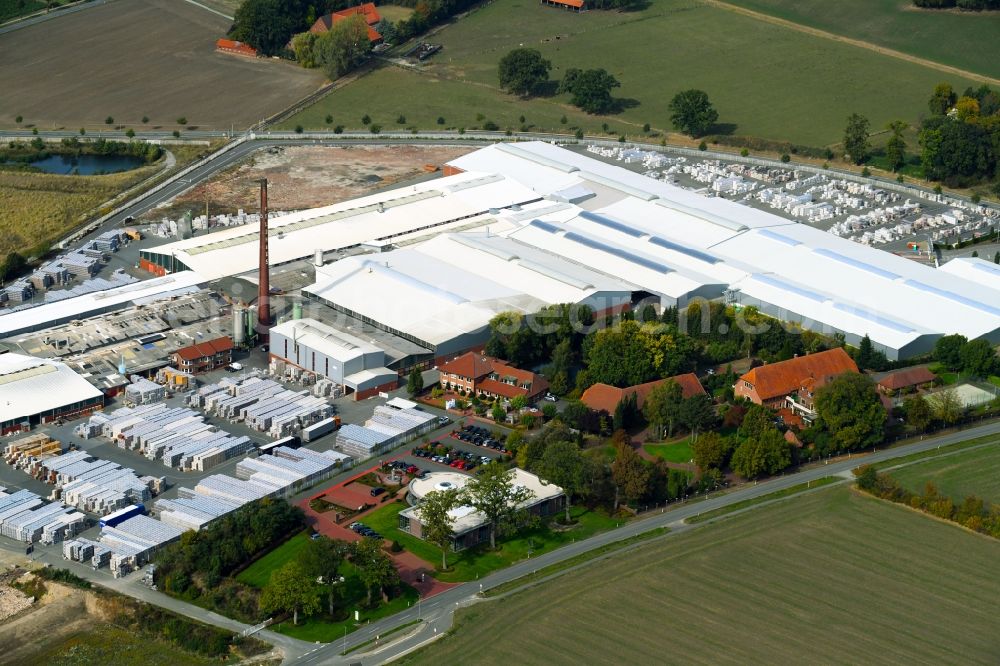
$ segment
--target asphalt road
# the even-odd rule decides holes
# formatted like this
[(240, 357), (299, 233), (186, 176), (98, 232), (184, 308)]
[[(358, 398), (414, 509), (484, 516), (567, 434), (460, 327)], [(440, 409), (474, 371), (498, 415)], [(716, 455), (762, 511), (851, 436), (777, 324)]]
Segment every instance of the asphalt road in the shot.
[[(670, 526), (672, 530), (664, 538), (672, 538), (700, 525), (684, 526), (681, 521), (702, 513), (829, 476), (846, 474), (860, 464), (879, 462), (926, 451), (973, 438), (1000, 433), (1000, 423), (994, 422), (955, 433), (926, 439), (916, 443), (878, 451), (823, 465), (669, 510), (625, 525), (519, 563), (474, 582), (465, 583), (424, 601), (420, 605), (366, 626), (338, 641), (318, 647), (295, 660), (294, 664), (382, 664), (397, 658), (446, 631), (452, 624), (454, 610), (478, 601), (480, 592), (514, 580), (550, 565), (561, 562), (611, 543), (662, 527)], [(373, 640), (387, 631), (418, 619), (425, 621), (412, 630), (404, 630), (402, 640), (397, 634), (390, 637), (388, 645), (363, 654), (355, 653), (342, 657), (340, 652)]]

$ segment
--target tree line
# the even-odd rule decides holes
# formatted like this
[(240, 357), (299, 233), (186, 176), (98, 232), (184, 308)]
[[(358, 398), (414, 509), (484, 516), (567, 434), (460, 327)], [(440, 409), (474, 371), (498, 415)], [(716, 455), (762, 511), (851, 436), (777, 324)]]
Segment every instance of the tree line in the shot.
[(855, 471), (857, 486), (862, 490), (878, 498), (909, 506), (942, 519), (954, 522), (974, 531), (1000, 539), (1000, 505), (985, 501), (972, 493), (960, 503), (941, 493), (933, 482), (927, 482), (922, 493), (916, 493), (902, 486), (898, 481), (888, 474), (878, 472), (870, 465), (866, 465)]
[(944, 9), (957, 8), (962, 10), (971, 11), (996, 10), (1000, 9), (1000, 0), (913, 0), (914, 5), (921, 8), (936, 9)]

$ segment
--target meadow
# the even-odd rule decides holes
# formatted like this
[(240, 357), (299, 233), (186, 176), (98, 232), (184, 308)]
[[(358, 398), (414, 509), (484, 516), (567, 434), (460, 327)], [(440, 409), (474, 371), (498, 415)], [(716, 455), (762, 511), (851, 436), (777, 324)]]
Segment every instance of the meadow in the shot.
[(920, 10), (913, 7), (912, 0), (801, 0), (722, 0), (727, 4), (739, 6), (824, 31), (896, 50), (911, 55), (993, 78), (1000, 77), (1000, 12), (968, 12)]
[[(409, 124), (424, 129), (441, 128), (435, 121), (442, 116), (447, 127), (472, 129), (491, 119), (502, 128), (570, 131), (577, 125), (590, 135), (603, 132), (602, 124), (635, 138), (647, 122), (654, 131), (670, 131), (668, 103), (675, 93), (688, 88), (704, 89), (720, 113), (718, 131), (817, 146), (835, 145), (841, 140), (846, 117), (854, 111), (867, 115), (876, 131), (895, 119), (917, 122), (935, 85), (945, 79), (961, 90), (975, 82), (851, 45), (811, 35), (694, 0), (657, 0), (637, 12), (594, 11), (574, 14), (524, 0), (494, 0), (434, 34), (430, 41), (444, 45), (442, 51), (422, 66), (405, 68), (387, 63), (288, 120), (282, 127), (324, 127), (326, 115), (349, 128), (360, 128), (360, 118), (367, 113), (386, 130), (401, 113)], [(544, 95), (524, 101), (498, 90), (496, 67), (500, 57), (519, 46), (536, 48), (554, 65), (550, 77), (556, 83), (568, 68), (605, 68), (622, 82), (612, 94), (622, 100), (623, 112), (608, 117), (589, 116), (570, 107), (568, 95), (555, 93), (555, 84)]]
[(40, 245), (54, 242), (70, 232), (98, 207), (133, 185), (154, 174), (160, 169), (160, 165), (151, 165), (130, 171), (110, 175), (80, 176), (0, 170), (0, 258), (14, 250), (29, 254)]
[(457, 626), (448, 636), (411, 655), (405, 663), (548, 664), (593, 663), (990, 663), (996, 659), (996, 616), (1000, 608), (992, 582), (1000, 573), (1000, 543), (838, 486), (723, 520), (679, 536), (662, 539), (497, 601), (478, 604), (457, 612)]
[(37, 656), (35, 663), (51, 666), (79, 666), (89, 664), (114, 664), (118, 666), (199, 666), (224, 663), (222, 659), (212, 659), (191, 654), (165, 641), (154, 640), (114, 626), (101, 623), (90, 630), (78, 633), (59, 642)]
[(914, 492), (922, 493), (927, 482), (933, 482), (937, 486), (940, 493), (952, 498), (957, 503), (972, 493), (987, 501), (1000, 504), (1000, 443), (997, 444), (912, 464), (889, 473), (905, 487)]

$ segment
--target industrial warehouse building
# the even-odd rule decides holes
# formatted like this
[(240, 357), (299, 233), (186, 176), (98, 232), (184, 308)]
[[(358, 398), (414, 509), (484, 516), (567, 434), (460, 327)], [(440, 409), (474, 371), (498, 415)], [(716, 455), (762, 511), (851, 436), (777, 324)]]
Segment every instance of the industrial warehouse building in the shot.
[[(587, 304), (599, 314), (646, 303), (681, 307), (700, 299), (719, 299), (738, 307), (753, 306), (769, 316), (828, 335), (840, 334), (854, 346), (866, 335), (892, 360), (927, 353), (941, 335), (955, 333), (1000, 343), (1000, 308), (996, 277), (985, 261), (968, 268), (952, 261), (942, 271), (723, 198), (710, 198), (542, 141), (493, 145), (460, 157), (446, 165), (446, 177), (334, 205), (275, 218), (269, 232), (271, 261), (275, 264), (313, 256), (315, 251), (350, 251), (353, 255), (317, 268), (315, 282), (304, 295), (426, 351), (422, 358), (442, 363), (486, 342), (489, 320), (500, 311), (533, 312), (552, 303)], [(239, 227), (143, 251), (143, 265), (159, 274), (189, 268), (211, 278), (254, 270), (257, 258), (257, 229)], [(383, 250), (375, 254), (357, 254), (365, 246)]]
[(270, 358), (285, 362), (332, 381), (354, 394), (355, 399), (362, 399), (397, 388), (399, 380), (398, 373), (385, 367), (385, 351), (346, 332), (337, 330), (315, 319), (307, 318), (290, 320), (270, 329)]
[(0, 354), (0, 435), (29, 430), (31, 426), (47, 423), (63, 418), (82, 416), (103, 408), (105, 395), (62, 362), (12, 353)]

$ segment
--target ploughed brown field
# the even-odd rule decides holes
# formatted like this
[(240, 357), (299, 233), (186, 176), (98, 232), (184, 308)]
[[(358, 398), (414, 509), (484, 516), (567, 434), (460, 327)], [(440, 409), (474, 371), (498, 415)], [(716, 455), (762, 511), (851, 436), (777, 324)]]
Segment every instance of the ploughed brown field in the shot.
[[(224, 35), (231, 22), (219, 15), (182, 0), (132, 0), (108, 3), (4, 34), (0, 39), (0, 92), (0, 127), (15, 127), (15, 116), (23, 115), (23, 125), (43, 129), (106, 129), (105, 118), (113, 117), (115, 126), (132, 127), (138, 131), (159, 128), (183, 131), (188, 125), (202, 129), (242, 128), (281, 110), (321, 86), (323, 74), (274, 59), (253, 59), (215, 52), (215, 41)], [(177, 124), (179, 118), (187, 119), (184, 127)]]

